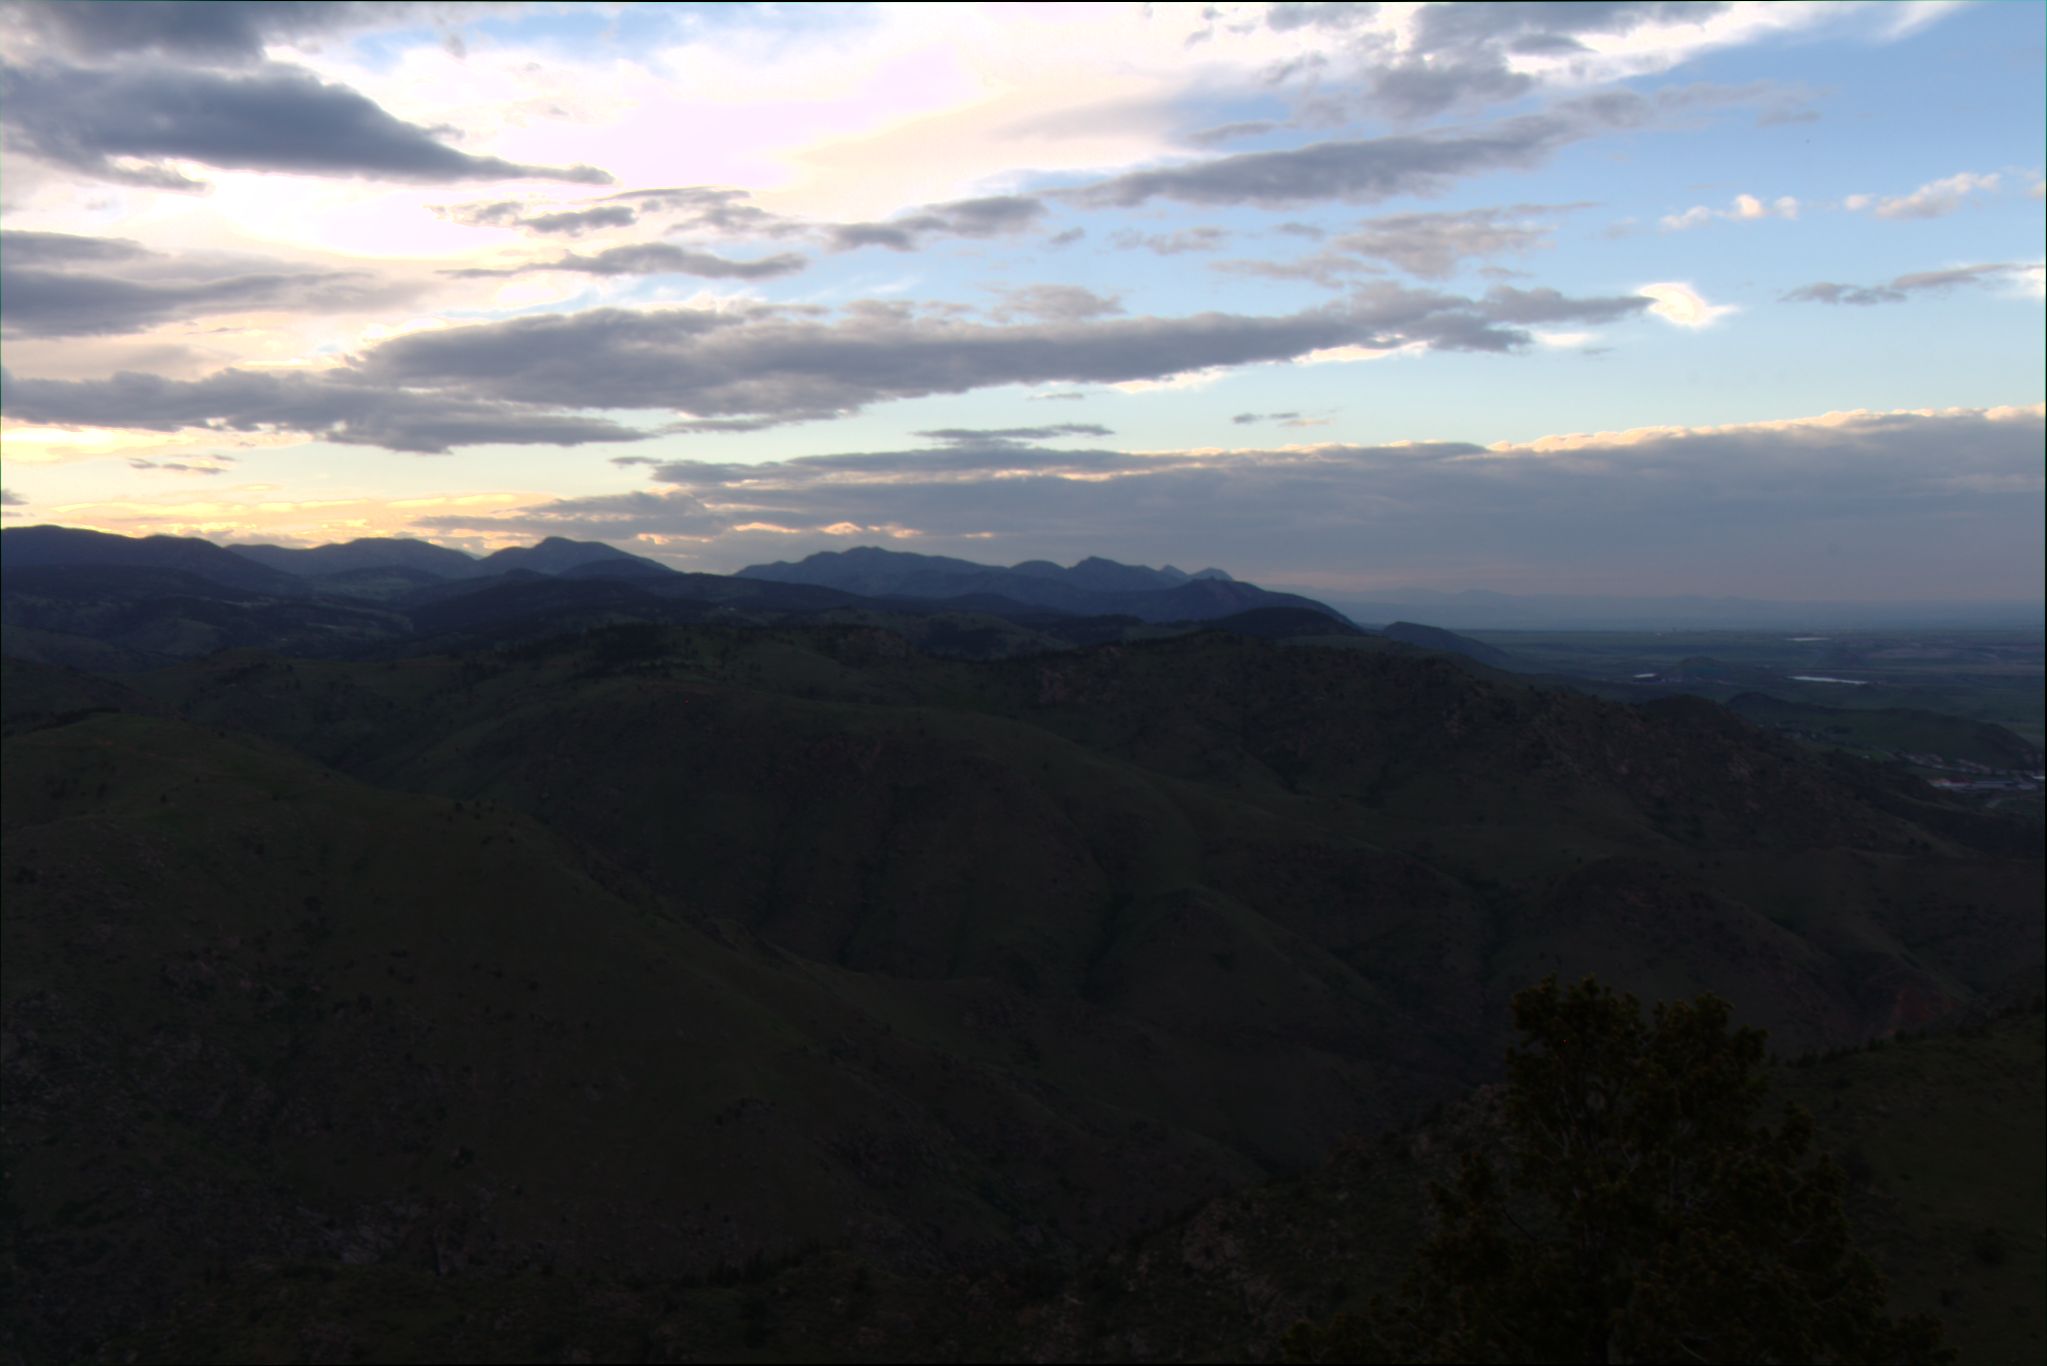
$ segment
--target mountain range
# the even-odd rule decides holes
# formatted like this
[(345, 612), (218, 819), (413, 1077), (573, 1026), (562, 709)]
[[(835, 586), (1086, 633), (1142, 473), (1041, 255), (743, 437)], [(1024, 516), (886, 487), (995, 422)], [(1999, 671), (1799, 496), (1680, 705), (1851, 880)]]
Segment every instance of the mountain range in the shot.
[[(1283, 598), (1192, 625), (1070, 613), (1012, 597), (1017, 577), (1106, 601), (1250, 587), (1086, 560), (1071, 570), (989, 569), (968, 595), (911, 596), (965, 572), (865, 554), (726, 577), (645, 571), (567, 543), (498, 571), (455, 574), (414, 549), (265, 562), (210, 543), (53, 535), (5, 536), (4, 823), (4, 1254), (15, 1359), (590, 1355), (587, 1323), (618, 1325), (630, 1354), (675, 1360), (726, 1341), (751, 1353), (948, 1358), (1000, 1340), (1018, 1355), (1146, 1356), (1128, 1332), (1187, 1355), (1238, 1355), (1277, 1305), (1325, 1304), (1274, 1248), (1323, 1245), (1352, 1215), (1404, 1230), (1435, 1158), (1323, 1166), (1361, 1136), (1404, 1132), (1498, 1077), (1511, 993), (1545, 974), (1594, 975), (1656, 1001), (1713, 990), (1788, 1057), (2025, 1005), (2044, 980), (2039, 827), (1959, 802), (1894, 769), (1799, 743), (1697, 697), (1623, 703), (1491, 667), (1423, 626), (1390, 640)], [(1966, 1089), (1973, 1144), (2010, 1116), (1973, 1098), (2032, 1094), (2002, 1074)], [(900, 574), (886, 598), (763, 572)], [(355, 574), (412, 585), (348, 597), (323, 586)]]
[[(175, 570), (233, 587), (290, 596), (310, 592), (369, 597), (384, 595), (365, 576), (381, 572), (441, 581), (465, 581), (517, 573), (651, 579), (698, 578), (603, 543), (549, 537), (532, 546), (504, 548), (481, 558), (425, 542), (399, 538), (367, 538), (305, 549), (255, 543), (218, 545), (198, 538), (159, 536), (132, 538), (54, 526), (36, 526), (0, 532), (6, 569), (89, 566)], [(843, 552), (821, 552), (799, 563), (760, 564), (739, 571), (735, 578), (833, 588), (856, 596), (891, 599), (999, 599), (1060, 612), (1103, 616), (1121, 610), (1154, 621), (1210, 618), (1262, 606), (1299, 607), (1342, 619), (1332, 608), (1298, 595), (1269, 593), (1212, 567), (1191, 575), (1170, 566), (1156, 569), (1089, 557), (1068, 568), (1039, 560), (1004, 569), (954, 559), (863, 547)]]

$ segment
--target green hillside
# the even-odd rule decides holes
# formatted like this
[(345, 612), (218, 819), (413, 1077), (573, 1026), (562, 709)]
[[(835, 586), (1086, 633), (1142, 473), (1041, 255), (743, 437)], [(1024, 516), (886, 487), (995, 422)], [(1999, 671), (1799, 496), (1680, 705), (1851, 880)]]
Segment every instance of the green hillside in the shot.
[[(848, 1355), (972, 1355), (998, 1341), (1030, 1356), (1081, 1333), (1043, 1298), (1180, 1217), (1405, 1125), (1496, 1075), (1509, 994), (1542, 973), (1596, 974), (1652, 999), (1716, 990), (1790, 1052), (1845, 1045), (2040, 988), (2040, 856), (2025, 827), (1935, 799), (1871, 766), (1815, 753), (1700, 701), (1614, 705), (1406, 648), (1280, 644), (1209, 632), (1001, 661), (934, 658), (871, 626), (788, 629), (630, 626), (493, 650), (362, 663), (230, 653), (111, 680), (9, 660), (5, 680), (6, 1257), (12, 1357), (36, 1361), (139, 1350), (149, 1357), (687, 1355), (704, 1339), (803, 1357), (872, 1307)], [(1169, 1338), (1134, 1327), (1123, 1353), (1145, 1356)]]

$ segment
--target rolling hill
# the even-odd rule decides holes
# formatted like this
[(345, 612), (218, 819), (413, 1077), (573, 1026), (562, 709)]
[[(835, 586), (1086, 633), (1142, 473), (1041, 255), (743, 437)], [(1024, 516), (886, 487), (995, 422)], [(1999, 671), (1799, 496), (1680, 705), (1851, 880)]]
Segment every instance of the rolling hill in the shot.
[[(145, 593), (119, 568), (16, 568), (9, 559), (9, 629), (31, 645), (55, 637), (37, 610), (130, 643), (118, 676), (11, 657), (4, 667), (5, 1202), (0, 1208), (14, 1357), (325, 1355), (363, 1350), (567, 1355), (590, 1333), (640, 1332), (640, 1355), (692, 1352), (690, 1332), (770, 1353), (872, 1313), (847, 1355), (957, 1356), (994, 1341), (1023, 1356), (1237, 1353), (1300, 1291), (1251, 1309), (1266, 1253), (1220, 1229), (1247, 1191), (1311, 1189), (1357, 1136), (1403, 1130), (1497, 1075), (1509, 995), (1537, 976), (1593, 974), (1654, 1000), (1715, 990), (1787, 1054), (1839, 1048), (2032, 997), (2044, 975), (2038, 828), (1951, 802), (1908, 776), (1778, 735), (1693, 697), (1628, 706), (1351, 629), (1312, 609), (1267, 605), (1211, 630), (1010, 607), (1011, 617), (768, 579), (507, 574), (434, 583), (409, 609), (233, 590), (169, 570)], [(1227, 1270), (1203, 1308), (1126, 1260), (1147, 1246)], [(227, 611), (247, 636), (204, 650), (149, 635)], [(1403, 1176), (1380, 1235), (1396, 1244)]]

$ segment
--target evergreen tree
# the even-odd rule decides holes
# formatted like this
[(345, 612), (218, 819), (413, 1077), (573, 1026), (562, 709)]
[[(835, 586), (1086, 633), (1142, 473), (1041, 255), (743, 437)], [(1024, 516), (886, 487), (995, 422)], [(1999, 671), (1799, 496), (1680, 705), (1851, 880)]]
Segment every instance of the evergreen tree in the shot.
[(1889, 1317), (1883, 1280), (1869, 1259), (1852, 1246), (1842, 1205), (1846, 1177), (1829, 1157), (1810, 1157), (1811, 1119), (1793, 1106), (1774, 1126), (1767, 1121), (1764, 1035), (1753, 1029), (1730, 1029), (1728, 1003), (1711, 996), (1658, 1007), (1646, 1023), (1637, 1001), (1588, 981), (1565, 990), (1552, 978), (1517, 995), (1512, 1008), (1523, 1042), (1508, 1053), (1498, 1156), (1468, 1154), (1453, 1184), (1431, 1187), (1438, 1227), (1392, 1300), (1375, 1298), (1367, 1314), (1296, 1326), (1284, 1344), (1291, 1359), (1492, 1362), (1813, 1362), (1950, 1361), (1936, 1319)]

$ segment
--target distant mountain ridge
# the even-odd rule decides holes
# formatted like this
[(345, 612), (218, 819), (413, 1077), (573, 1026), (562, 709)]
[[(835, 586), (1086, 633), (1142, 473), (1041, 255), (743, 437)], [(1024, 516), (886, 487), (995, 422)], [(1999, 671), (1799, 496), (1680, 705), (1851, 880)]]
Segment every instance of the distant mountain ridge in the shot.
[[(415, 539), (370, 537), (305, 549), (264, 543), (220, 545), (198, 538), (131, 538), (55, 526), (7, 529), (0, 537), (8, 568), (89, 565), (177, 571), (226, 587), (284, 597), (320, 595), (390, 602), (444, 584), (477, 583), (520, 574), (557, 578), (627, 580), (681, 590), (684, 581), (725, 577), (686, 574), (604, 543), (550, 536), (531, 546), (506, 547), (482, 558)], [(1067, 567), (1039, 559), (1007, 567), (871, 547), (816, 553), (801, 561), (752, 565), (729, 577), (746, 582), (822, 588), (867, 599), (957, 603), (962, 610), (988, 610), (989, 604), (1087, 617), (1125, 616), (1152, 623), (1222, 620), (1265, 609), (1303, 610), (1348, 626), (1342, 612), (1314, 598), (1260, 588), (1211, 566), (1190, 574), (1174, 566), (1129, 565), (1095, 555)]]
[(818, 552), (801, 561), (753, 565), (740, 570), (734, 577), (827, 587), (871, 597), (949, 600), (993, 596), (1036, 607), (1087, 615), (1128, 614), (1145, 621), (1212, 620), (1261, 608), (1286, 607), (1313, 611), (1342, 623), (1344, 616), (1328, 605), (1300, 595), (1273, 592), (1236, 580), (1220, 569), (1208, 568), (1191, 575), (1174, 567), (1131, 566), (1094, 556), (1064, 568), (1048, 561), (1029, 561), (1007, 568), (946, 557), (859, 547), (844, 551)]
[(465, 578), (488, 572), (479, 560), (460, 551), (409, 538), (360, 538), (347, 542), (307, 548), (293, 548), (269, 544), (229, 545), (223, 549), (284, 572), (302, 575), (319, 575), (394, 568), (423, 571), (440, 578)]
[(243, 556), (201, 538), (154, 536), (140, 538), (55, 526), (34, 526), (0, 531), (0, 571), (86, 566), (167, 571), (191, 575), (223, 587), (283, 597), (305, 596), (309, 590), (297, 575)]
[(731, 575), (680, 572), (605, 544), (554, 538), (481, 557), (411, 539), (371, 538), (305, 549), (271, 545), (219, 545), (193, 537), (132, 538), (58, 526), (0, 531), (6, 571), (0, 621), (7, 652), (49, 663), (124, 670), (231, 649), (272, 648), (314, 657), (350, 657), (521, 640), (621, 623), (676, 624), (716, 620), (735, 626), (857, 621), (896, 633), (917, 648), (980, 658), (1044, 652), (1197, 628), (1272, 639), (1363, 636), (1326, 604), (1237, 581), (1222, 570), (1137, 567), (1094, 556), (1067, 568), (1038, 560), (1007, 569), (872, 548)]

